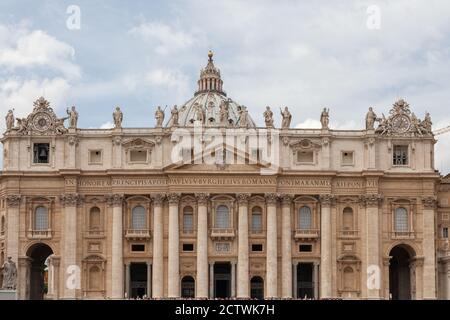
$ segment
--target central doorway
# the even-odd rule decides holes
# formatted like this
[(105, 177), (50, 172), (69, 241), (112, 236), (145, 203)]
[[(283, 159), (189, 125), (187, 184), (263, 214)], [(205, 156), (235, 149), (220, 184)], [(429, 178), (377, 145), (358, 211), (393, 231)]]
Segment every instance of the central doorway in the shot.
[(389, 255), (391, 257), (389, 261), (389, 285), (390, 295), (392, 300), (411, 300), (412, 297), (411, 292), (411, 283), (410, 262), (414, 255), (412, 253), (412, 249), (408, 250), (406, 246), (401, 245), (393, 247)]
[(147, 290), (147, 263), (130, 263), (130, 286), (131, 298), (141, 298), (148, 295)]
[(297, 266), (297, 297), (301, 299), (314, 299), (314, 293), (313, 270), (313, 263), (299, 263)]
[(231, 267), (230, 263), (214, 263), (214, 296), (217, 298), (231, 298)]
[(30, 279), (29, 296), (31, 300), (43, 300), (45, 295), (48, 290), (48, 286), (47, 267), (45, 263), (48, 257), (53, 254), (53, 250), (47, 245), (43, 243), (38, 243), (31, 246), (27, 251), (27, 255), (31, 260), (30, 271), (29, 275)]

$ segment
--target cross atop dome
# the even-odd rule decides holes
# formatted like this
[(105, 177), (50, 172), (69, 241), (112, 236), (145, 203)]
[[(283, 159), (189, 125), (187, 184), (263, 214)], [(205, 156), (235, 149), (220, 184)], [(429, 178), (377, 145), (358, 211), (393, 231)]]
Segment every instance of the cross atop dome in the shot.
[(213, 52), (209, 49), (208, 56), (208, 62), (206, 67), (200, 71), (200, 78), (198, 81), (198, 89), (195, 94), (196, 95), (200, 93), (209, 92), (216, 92), (226, 96), (226, 94), (223, 90), (223, 81), (221, 80), (220, 71), (219, 69), (215, 67), (213, 60)]

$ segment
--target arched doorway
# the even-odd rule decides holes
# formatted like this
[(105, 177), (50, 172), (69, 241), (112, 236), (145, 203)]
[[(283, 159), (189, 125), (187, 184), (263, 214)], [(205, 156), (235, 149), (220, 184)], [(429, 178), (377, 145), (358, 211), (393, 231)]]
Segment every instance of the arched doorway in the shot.
[(410, 268), (410, 264), (411, 260), (415, 255), (414, 250), (408, 246), (404, 245), (398, 245), (391, 249), (389, 254), (390, 258), (389, 265), (389, 288), (391, 299), (396, 300), (411, 300), (412, 296), (411, 291), (411, 281), (412, 283)]
[(189, 276), (186, 276), (182, 278), (181, 283), (181, 297), (184, 298), (194, 298), (195, 296), (195, 281), (193, 277)]
[(258, 276), (254, 276), (256, 277), (252, 277), (250, 283), (251, 289), (250, 291), (252, 300), (253, 299), (263, 299), (264, 297), (264, 283), (262, 278)]
[(27, 257), (31, 258), (30, 273), (29, 271), (30, 280), (29, 282), (30, 286), (29, 291), (30, 295), (29, 296), (31, 300), (42, 300), (44, 296), (48, 289), (48, 282), (46, 276), (46, 267), (45, 262), (50, 255), (53, 254), (53, 250), (47, 245), (43, 243), (38, 243), (33, 245), (29, 248), (27, 252)]

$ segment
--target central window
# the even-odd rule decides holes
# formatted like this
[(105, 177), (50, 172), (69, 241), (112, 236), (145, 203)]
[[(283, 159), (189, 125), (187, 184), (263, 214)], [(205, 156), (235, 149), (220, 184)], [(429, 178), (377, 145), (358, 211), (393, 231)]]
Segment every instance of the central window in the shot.
[(188, 206), (184, 208), (183, 213), (183, 231), (188, 233), (193, 231), (194, 228), (193, 223), (194, 219), (193, 218), (193, 208), (189, 206)]
[(48, 164), (49, 162), (49, 144), (47, 143), (37, 143), (33, 145), (33, 163), (38, 164)]
[(312, 228), (312, 215), (310, 207), (306, 206), (304, 206), (299, 209), (298, 224), (299, 229), (303, 230), (307, 230)]
[(229, 209), (227, 206), (223, 205), (219, 205), (217, 208), (216, 215), (215, 227), (218, 228), (225, 229), (229, 228), (230, 223), (229, 220)]
[(144, 207), (142, 206), (137, 206), (132, 209), (132, 229), (135, 230), (142, 230), (146, 229), (146, 211)]
[(40, 206), (36, 208), (35, 215), (35, 230), (38, 231), (43, 231), (48, 229), (48, 212), (47, 208)]
[(252, 231), (255, 232), (261, 232), (262, 230), (262, 211), (260, 207), (254, 207), (252, 211), (252, 218), (251, 223)]
[(393, 165), (404, 166), (404, 165), (408, 165), (408, 146), (402, 145), (396, 145), (395, 147), (394, 145), (393, 160)]
[(394, 230), (398, 232), (406, 232), (409, 230), (408, 221), (408, 213), (406, 209), (402, 207), (395, 209), (394, 218)]

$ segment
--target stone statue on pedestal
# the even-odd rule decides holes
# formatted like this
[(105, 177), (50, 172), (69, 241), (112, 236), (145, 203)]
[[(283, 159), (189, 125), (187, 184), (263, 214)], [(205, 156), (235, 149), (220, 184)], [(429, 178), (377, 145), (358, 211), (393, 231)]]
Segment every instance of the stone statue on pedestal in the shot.
[(73, 105), (69, 111), (68, 107), (66, 111), (69, 117), (69, 128), (77, 128), (78, 114), (78, 113)]
[(287, 129), (290, 127), (292, 116), (288, 109), (288, 107), (285, 107), (284, 111), (280, 109), (282, 117), (282, 129)]
[(155, 114), (156, 123), (156, 127), (162, 127), (165, 115), (163, 110), (162, 110), (160, 106), (158, 106), (156, 111)]
[(372, 107), (369, 107), (369, 109), (366, 115), (366, 130), (373, 130), (374, 128), (375, 121), (377, 121), (377, 117), (375, 113), (374, 112)]
[(273, 113), (268, 105), (266, 108), (266, 110), (263, 114), (264, 120), (265, 118), (265, 123), (267, 128), (273, 128)]
[(16, 288), (17, 276), (17, 271), (16, 264), (13, 262), (11, 257), (8, 257), (7, 261), (4, 264), (2, 268), (3, 276), (3, 280), (2, 289), (11, 290), (15, 290)]
[(322, 129), (329, 129), (329, 109), (325, 108), (324, 108), (321, 114), (320, 121), (321, 121)]
[(8, 133), (14, 126), (15, 119), (14, 117), (13, 110), (9, 110), (5, 118), (6, 122), (6, 129)]
[(113, 114), (113, 117), (115, 128), (120, 128), (122, 127), (123, 115), (122, 110), (121, 112), (120, 107), (116, 107), (116, 108)]

